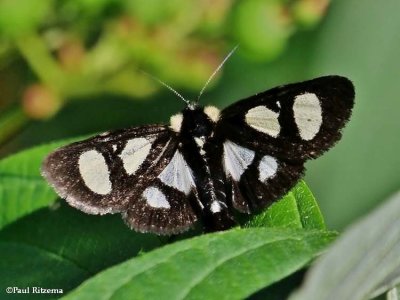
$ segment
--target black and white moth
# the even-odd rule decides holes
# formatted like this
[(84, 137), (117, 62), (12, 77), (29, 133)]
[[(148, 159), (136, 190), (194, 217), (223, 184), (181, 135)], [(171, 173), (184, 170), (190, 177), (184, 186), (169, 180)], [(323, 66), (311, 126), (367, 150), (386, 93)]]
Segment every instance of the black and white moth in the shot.
[(305, 161), (320, 156), (340, 139), (342, 129), (350, 116), (354, 101), (354, 87), (348, 79), (338, 76), (326, 76), (303, 82), (280, 86), (237, 102), (221, 111), (213, 106), (202, 107), (195, 103), (189, 103), (183, 111), (171, 117), (169, 125), (148, 125), (104, 133), (89, 139), (60, 148), (48, 155), (42, 165), (42, 174), (61, 197), (66, 199), (69, 204), (89, 214), (121, 213), (128, 226), (138, 231), (169, 235), (187, 231), (196, 221), (201, 221), (206, 230), (224, 230), (235, 225), (234, 212), (251, 213), (266, 207), (287, 193), (303, 175)]

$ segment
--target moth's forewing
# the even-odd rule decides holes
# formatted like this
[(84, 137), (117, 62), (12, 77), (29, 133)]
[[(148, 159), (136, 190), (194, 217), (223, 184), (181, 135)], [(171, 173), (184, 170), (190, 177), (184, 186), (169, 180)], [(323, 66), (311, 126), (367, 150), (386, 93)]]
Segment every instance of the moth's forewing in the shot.
[(352, 83), (346, 78), (338, 76), (326, 76), (303, 82), (280, 86), (237, 102), (222, 111), (216, 134), (255, 151), (271, 155), (285, 160), (298, 161), (303, 161), (310, 158), (316, 158), (335, 144), (341, 137), (341, 131), (350, 117), (354, 102), (354, 88)]

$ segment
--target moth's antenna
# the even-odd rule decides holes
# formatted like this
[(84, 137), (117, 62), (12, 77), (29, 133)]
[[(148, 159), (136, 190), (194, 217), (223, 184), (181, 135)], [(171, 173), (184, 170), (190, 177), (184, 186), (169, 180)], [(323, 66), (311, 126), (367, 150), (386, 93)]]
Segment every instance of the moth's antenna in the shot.
[(240, 45), (236, 45), (227, 55), (224, 59), (219, 65), (216, 69), (211, 75), (206, 82), (200, 92), (197, 98), (197, 100), (196, 102), (198, 103), (200, 98), (208, 85), (214, 77), (222, 67), (225, 63), (235, 51), (238, 47)]
[(188, 105), (191, 103), (186, 99), (179, 93), (174, 89), (166, 83), (162, 81), (156, 77), (142, 70), (140, 71), (144, 73), (144, 74), (148, 76), (154, 80), (158, 82), (171, 91)]

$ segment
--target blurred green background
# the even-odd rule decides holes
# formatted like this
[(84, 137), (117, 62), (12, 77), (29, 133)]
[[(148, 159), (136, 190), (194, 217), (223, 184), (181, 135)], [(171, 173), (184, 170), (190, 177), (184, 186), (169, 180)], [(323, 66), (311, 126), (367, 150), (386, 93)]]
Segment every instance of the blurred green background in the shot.
[(240, 99), (278, 85), (330, 74), (342, 75), (352, 79), (356, 88), (356, 103), (351, 121), (345, 129), (343, 138), (333, 149), (317, 160), (308, 163), (306, 180), (315, 194), (330, 227), (339, 230), (400, 188), (400, 121), (398, 114), (400, 107), (400, 32), (400, 1), (346, 0), (256, 0), (236, 1), (232, 0), (198, 1), (174, 0), (168, 1), (156, 0), (146, 1), (96, 0), (62, 1), (0, 0), (0, 155), (5, 156), (26, 148), (53, 140), (89, 134), (111, 129), (156, 122), (168, 122), (170, 115), (183, 108), (184, 103), (144, 73), (144, 71), (168, 83), (188, 98), (195, 98), (208, 77), (231, 49), (238, 44), (239, 48), (227, 63), (201, 99), (202, 104), (213, 104), (222, 108)]

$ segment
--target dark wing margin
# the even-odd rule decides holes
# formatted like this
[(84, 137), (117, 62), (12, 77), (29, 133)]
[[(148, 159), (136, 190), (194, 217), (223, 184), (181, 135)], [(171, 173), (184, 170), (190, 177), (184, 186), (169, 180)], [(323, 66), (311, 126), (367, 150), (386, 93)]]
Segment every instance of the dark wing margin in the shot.
[(216, 136), (221, 139), (225, 138), (243, 146), (287, 160), (300, 161), (317, 157), (327, 150), (341, 138), (341, 130), (350, 117), (355, 95), (353, 84), (346, 78), (338, 76), (326, 76), (303, 82), (281, 86), (242, 100), (233, 104), (222, 111), (216, 130)]
[[(141, 232), (150, 232), (160, 234), (173, 234), (187, 230), (197, 219), (192, 207), (192, 203), (197, 203), (197, 193), (195, 187), (191, 183), (192, 178), (178, 177), (186, 179), (184, 183), (174, 180), (173, 176), (184, 173), (191, 176), (191, 170), (180, 170), (186, 165), (177, 165), (176, 155), (178, 146), (178, 140), (175, 133), (166, 126), (150, 125), (104, 133), (89, 139), (62, 147), (49, 154), (45, 159), (42, 166), (42, 174), (60, 196), (65, 199), (70, 205), (90, 214), (122, 213), (125, 221), (131, 228)], [(162, 172), (170, 170), (167, 176)]]
[(131, 190), (145, 184), (144, 177), (148, 178), (152, 174), (162, 169), (162, 163), (160, 156), (171, 139), (168, 129), (162, 126), (147, 126), (122, 130), (101, 134), (91, 138), (62, 147), (49, 154), (45, 159), (42, 165), (42, 174), (55, 190), (61, 198), (66, 199), (69, 204), (87, 213), (94, 214), (100, 214), (120, 212), (126, 209), (129, 202)]

